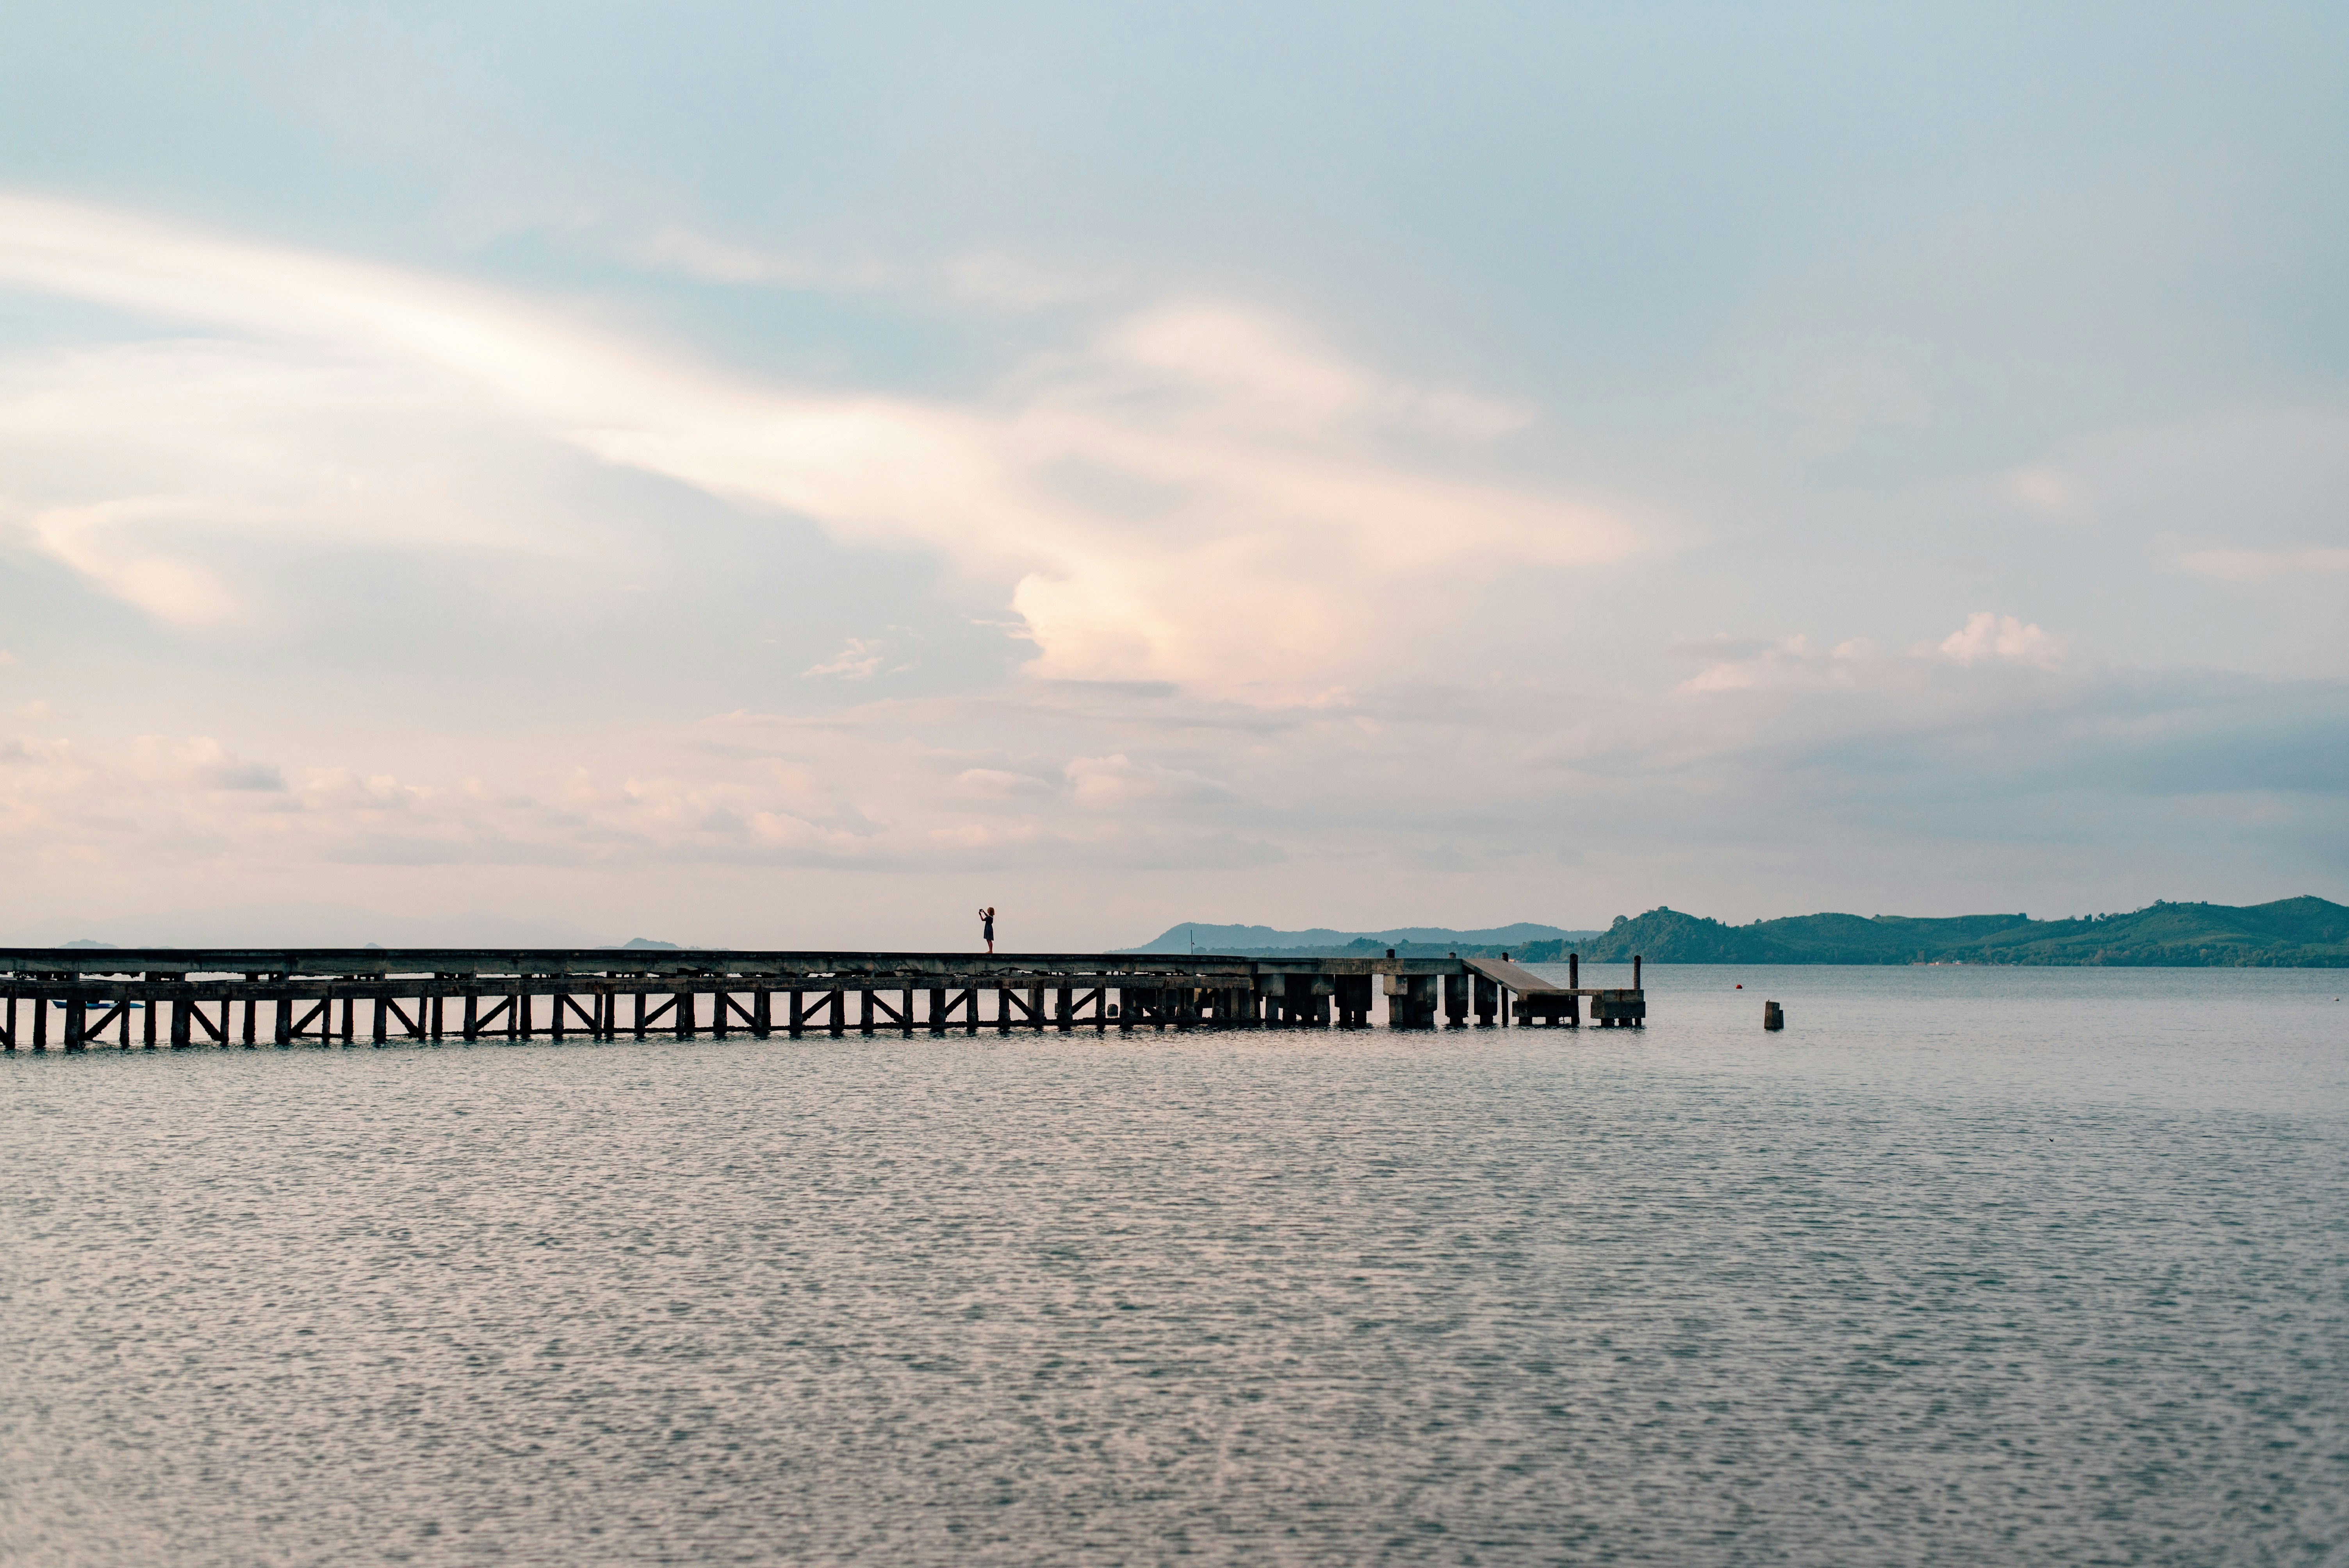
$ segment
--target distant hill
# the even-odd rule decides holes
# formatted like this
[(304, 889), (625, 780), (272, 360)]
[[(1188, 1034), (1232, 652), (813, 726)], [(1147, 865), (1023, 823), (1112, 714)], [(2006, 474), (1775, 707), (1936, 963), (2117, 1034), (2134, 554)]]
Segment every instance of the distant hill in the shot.
[(1639, 954), (1651, 962), (1719, 964), (1880, 964), (1958, 963), (2045, 965), (2349, 967), (2349, 908), (2310, 895), (2247, 907), (2160, 902), (2129, 913), (2036, 922), (2019, 913), (1936, 919), (1826, 913), (1774, 919), (1737, 927), (1661, 907), (1637, 917), (1618, 917), (1609, 930), (1579, 947), (1584, 958), (1620, 962)]
[(1138, 954), (1176, 954), (1193, 951), (1246, 956), (1297, 956), (1361, 955), (1394, 947), (1402, 956), (1430, 956), (1453, 952), (1483, 956), (1550, 942), (1574, 942), (1599, 934), (1592, 931), (1575, 932), (1532, 922), (1468, 932), (1439, 927), (1410, 927), (1374, 932), (1351, 932), (1325, 928), (1283, 930), (1263, 926), (1188, 923), (1174, 926), (1146, 945), (1119, 951)]

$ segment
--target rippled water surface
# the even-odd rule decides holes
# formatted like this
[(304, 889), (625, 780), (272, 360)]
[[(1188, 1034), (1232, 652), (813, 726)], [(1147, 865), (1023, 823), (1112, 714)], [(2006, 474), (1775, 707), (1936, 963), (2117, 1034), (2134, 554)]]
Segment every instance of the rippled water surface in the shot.
[[(0, 1059), (0, 1559), (26, 1564), (860, 1563), (2337, 1563), (2349, 1553), (2349, 976), (2308, 972), (1657, 969), (1646, 1031), (1011, 1036), (19, 1056)], [(1787, 1005), (1785, 1033), (1759, 1031), (1764, 995)]]

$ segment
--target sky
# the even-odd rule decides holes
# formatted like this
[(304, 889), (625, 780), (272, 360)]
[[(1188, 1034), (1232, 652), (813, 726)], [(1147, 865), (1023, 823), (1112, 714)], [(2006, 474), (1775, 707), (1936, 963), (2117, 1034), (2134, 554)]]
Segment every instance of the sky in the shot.
[(2349, 12), (2337, 5), (1339, 5), (121, 4), (93, 0), (13, 17), (0, 71), (0, 941), (675, 943), (796, 947), (964, 947), (989, 903), (1012, 950), (1131, 945), (1184, 920), (1297, 926), (1600, 924), (1662, 904), (1738, 922), (1794, 913), (2086, 914), (2171, 899), (2349, 898)]

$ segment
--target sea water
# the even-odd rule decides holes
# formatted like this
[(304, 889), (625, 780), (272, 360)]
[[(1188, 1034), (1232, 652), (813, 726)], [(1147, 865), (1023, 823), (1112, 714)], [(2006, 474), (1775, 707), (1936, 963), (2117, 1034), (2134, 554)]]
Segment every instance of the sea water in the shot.
[[(0, 1059), (0, 1560), (21, 1564), (478, 1563), (2331, 1563), (2349, 1560), (2349, 975), (2306, 972), (1653, 967), (1646, 1029), (1017, 1035), (63, 1055)], [(1785, 1031), (1761, 1031), (1764, 999), (1785, 1005)]]

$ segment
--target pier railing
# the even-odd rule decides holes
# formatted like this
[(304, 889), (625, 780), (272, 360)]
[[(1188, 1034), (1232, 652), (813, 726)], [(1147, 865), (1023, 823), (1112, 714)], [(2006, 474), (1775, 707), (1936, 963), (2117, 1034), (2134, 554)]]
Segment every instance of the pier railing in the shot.
[(83, 1049), (94, 1045), (161, 1047), (713, 1036), (965, 1032), (1092, 1028), (1369, 1026), (1383, 998), (1386, 1024), (1398, 1027), (1533, 1025), (1578, 1026), (1585, 1000), (1600, 1026), (1640, 1026), (1646, 1013), (1637, 962), (1631, 988), (1588, 990), (1553, 984), (1506, 961), (1377, 957), (1296, 960), (1206, 954), (975, 954), (626, 949), (0, 949), (0, 1050)]

